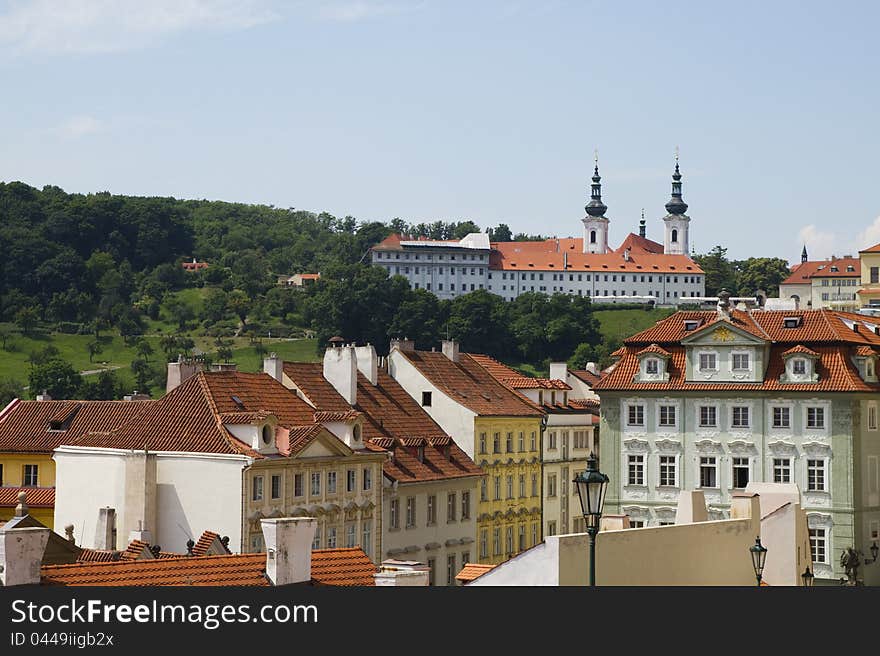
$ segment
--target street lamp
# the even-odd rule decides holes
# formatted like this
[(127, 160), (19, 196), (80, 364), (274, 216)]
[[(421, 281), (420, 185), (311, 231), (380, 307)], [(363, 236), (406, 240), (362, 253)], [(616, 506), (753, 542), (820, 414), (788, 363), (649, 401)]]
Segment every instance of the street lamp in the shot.
[(754, 545), (749, 549), (751, 556), (754, 570), (756, 577), (757, 585), (760, 586), (766, 558), (767, 549), (762, 546), (759, 535)]
[(808, 567), (806, 567), (804, 572), (801, 576), (803, 583), (804, 587), (813, 587), (814, 580), (814, 576)]
[(590, 541), (589, 586), (595, 586), (595, 540), (600, 527), (600, 521), (604, 504), (609, 478), (598, 470), (598, 460), (592, 452), (588, 458), (586, 471), (578, 474), (573, 481), (576, 486), (582, 509), (582, 513), (585, 520), (586, 528)]
[(880, 547), (878, 545), (875, 541), (869, 549), (872, 556), (872, 560), (867, 562), (867, 559), (865, 564), (871, 564), (877, 561), (878, 555), (878, 551), (880, 551)]

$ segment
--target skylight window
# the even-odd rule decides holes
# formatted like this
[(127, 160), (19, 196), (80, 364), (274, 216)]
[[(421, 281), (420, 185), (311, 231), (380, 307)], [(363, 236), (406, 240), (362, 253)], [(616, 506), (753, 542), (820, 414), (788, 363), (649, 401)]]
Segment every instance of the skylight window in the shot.
[(245, 408), (245, 406), (243, 402), (238, 396), (232, 394), (231, 398), (234, 403), (239, 406), (240, 410)]
[(785, 317), (783, 320), (783, 328), (796, 328), (800, 326), (802, 321), (802, 317)]

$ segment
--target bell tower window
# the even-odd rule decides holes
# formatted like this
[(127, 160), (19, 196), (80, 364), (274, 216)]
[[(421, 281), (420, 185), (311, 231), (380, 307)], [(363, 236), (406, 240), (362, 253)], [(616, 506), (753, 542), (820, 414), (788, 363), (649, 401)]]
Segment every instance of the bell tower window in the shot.
[(590, 234), (590, 243), (595, 244), (596, 242), (596, 231), (591, 229)]
[(676, 229), (672, 229), (671, 234), (671, 242), (673, 243), (677, 243), (678, 241), (678, 230)]

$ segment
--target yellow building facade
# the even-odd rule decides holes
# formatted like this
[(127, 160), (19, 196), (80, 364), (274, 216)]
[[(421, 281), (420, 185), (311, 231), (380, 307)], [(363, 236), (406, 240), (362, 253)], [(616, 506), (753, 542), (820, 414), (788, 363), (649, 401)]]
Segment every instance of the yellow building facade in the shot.
[(880, 243), (867, 249), (860, 251), (859, 255), (861, 267), (861, 287), (858, 292), (858, 296), (862, 306), (866, 306), (875, 305), (880, 307)]
[(484, 564), (496, 564), (506, 561), (512, 556), (539, 543), (542, 539), (542, 484), (541, 465), (542, 421), (540, 417), (515, 417), (475, 416), (474, 421), (475, 448), (474, 461), (487, 473), (481, 483), (477, 520), (477, 561)]

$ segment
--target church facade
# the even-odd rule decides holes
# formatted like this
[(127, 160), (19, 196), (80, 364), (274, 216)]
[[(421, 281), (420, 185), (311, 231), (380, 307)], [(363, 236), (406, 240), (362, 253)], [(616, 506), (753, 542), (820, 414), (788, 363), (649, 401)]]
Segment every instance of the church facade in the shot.
[(681, 175), (677, 161), (673, 175), (671, 199), (665, 205), (663, 244), (646, 238), (644, 218), (640, 223), (639, 234), (630, 233), (616, 249), (609, 247), (610, 220), (601, 196), (601, 180), (597, 163), (592, 177), (591, 194), (583, 220), (583, 237), (551, 239), (536, 241), (490, 242), (486, 234), (472, 233), (461, 240), (447, 241), (410, 238), (395, 234), (388, 237), (372, 249), (372, 262), (387, 269), (390, 275), (403, 275), (412, 287), (426, 289), (441, 298), (451, 298), (480, 289), (485, 289), (509, 301), (526, 292), (557, 293), (584, 296), (603, 302), (653, 302), (659, 305), (677, 305), (690, 298), (704, 297), (706, 276), (689, 254), (689, 218), (682, 196)]

